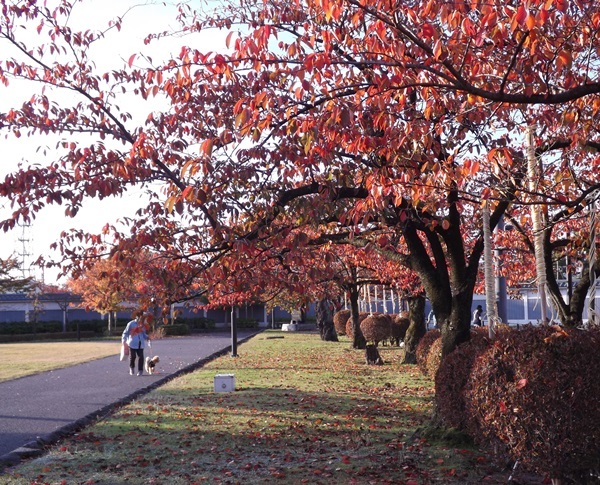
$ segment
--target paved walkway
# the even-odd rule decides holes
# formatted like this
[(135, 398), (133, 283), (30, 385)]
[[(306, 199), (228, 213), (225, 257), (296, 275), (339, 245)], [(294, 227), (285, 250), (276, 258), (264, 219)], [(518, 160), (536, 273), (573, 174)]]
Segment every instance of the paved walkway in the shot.
[[(119, 342), (106, 342), (115, 347), (115, 356), (100, 359), (66, 368), (38, 374), (0, 383), (0, 469), (7, 465), (18, 463), (21, 459), (41, 454), (43, 446), (56, 442), (62, 437), (109, 413), (116, 404), (124, 404), (177, 376), (195, 369), (216, 357), (231, 351), (231, 335), (226, 332), (215, 332), (196, 336), (167, 338), (155, 341), (145, 355), (158, 355), (160, 359), (155, 375), (130, 376), (127, 361), (120, 362), (118, 354)], [(238, 330), (238, 344), (249, 338), (257, 331)]]

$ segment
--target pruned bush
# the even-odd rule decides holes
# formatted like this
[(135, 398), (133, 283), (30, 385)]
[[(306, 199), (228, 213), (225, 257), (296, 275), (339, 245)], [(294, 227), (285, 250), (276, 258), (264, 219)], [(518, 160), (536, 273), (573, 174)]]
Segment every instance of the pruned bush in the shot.
[(97, 333), (102, 334), (107, 327), (107, 321), (98, 319), (92, 320), (75, 320), (67, 322), (67, 331), (77, 331), (78, 328), (80, 332), (81, 331), (92, 331)]
[(417, 365), (423, 374), (427, 374), (427, 360), (430, 348), (436, 339), (441, 338), (441, 331), (438, 329), (434, 329), (427, 332), (420, 340), (415, 351)]
[(391, 332), (391, 337), (392, 345), (399, 345), (401, 341), (403, 341), (406, 335), (406, 333), (410, 325), (410, 321), (407, 314), (401, 313), (392, 317)]
[(43, 321), (41, 322), (5, 322), (0, 325), (0, 334), (4, 334), (8, 335), (13, 334), (22, 334), (45, 333), (53, 333), (62, 332), (62, 322), (58, 321)]
[[(351, 338), (353, 337), (352, 328), (352, 319), (350, 318), (349, 317), (346, 323), (346, 335)], [(368, 317), (370, 314), (365, 312), (360, 312), (359, 315), (359, 325), (361, 324), (364, 319)]]
[(600, 332), (544, 326), (526, 328), (521, 331), (500, 332), (493, 345), (476, 361), (465, 389), (465, 408), (478, 425), (470, 431), (478, 443), (497, 438), (505, 444), (511, 457), (537, 473), (546, 473), (554, 479), (570, 479), (582, 484), (592, 470), (600, 470), (600, 360)]
[(259, 328), (260, 324), (259, 320), (256, 318), (238, 318), (235, 322), (237, 328)]
[(434, 379), (438, 371), (442, 358), (442, 339), (437, 337), (432, 344), (427, 355), (426, 370), (428, 376)]
[(170, 325), (165, 325), (160, 328), (164, 329), (164, 336), (175, 336), (190, 335), (190, 330), (188, 324), (168, 324)]
[(471, 330), (471, 340), (460, 345), (442, 361), (435, 376), (435, 397), (436, 415), (444, 427), (465, 431), (473, 426), (467, 426), (468, 415), (465, 409), (464, 391), (476, 359), (490, 347), (490, 342), (485, 332)]
[(79, 333), (70, 331), (68, 332), (45, 333), (31, 334), (12, 334), (6, 335), (0, 334), (0, 343), (25, 342), (60, 340), (88, 339), (97, 338), (97, 334), (92, 331), (80, 331)]
[[(177, 324), (182, 323), (187, 325), (192, 330), (200, 330), (215, 329), (215, 320), (210, 318), (203, 317), (197, 316), (192, 316), (194, 317), (184, 318), (178, 317), (175, 322)], [(240, 320), (236, 321), (236, 326), (241, 329)]]
[(346, 326), (347, 322), (351, 315), (351, 310), (341, 310), (336, 312), (333, 319), (334, 326), (338, 336), (346, 335)]
[(376, 346), (382, 341), (390, 339), (391, 335), (391, 316), (384, 314), (374, 314), (366, 317), (360, 324), (361, 331), (367, 342), (372, 343)]

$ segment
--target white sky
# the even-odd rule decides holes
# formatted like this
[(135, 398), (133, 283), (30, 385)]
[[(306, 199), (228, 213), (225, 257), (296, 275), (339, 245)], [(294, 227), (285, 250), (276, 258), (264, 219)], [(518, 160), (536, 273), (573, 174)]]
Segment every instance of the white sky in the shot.
[[(61, 232), (72, 227), (96, 233), (107, 223), (114, 223), (120, 218), (133, 215), (143, 202), (141, 188), (135, 188), (124, 197), (100, 200), (94, 199), (88, 200), (75, 218), (69, 218), (64, 215), (65, 206), (50, 206), (39, 212), (31, 225), (0, 235), (0, 257), (5, 258), (11, 255), (29, 254), (27, 266), (41, 254), (51, 258), (59, 255), (50, 251), (50, 245), (58, 240)], [(114, 30), (98, 46), (98, 54), (94, 61), (99, 70), (103, 72), (105, 66), (114, 65), (121, 68), (133, 53), (149, 48), (142, 43), (147, 33), (167, 30), (176, 26), (174, 7), (161, 1), (103, 0), (85, 0), (77, 8), (85, 22), (83, 29), (104, 29), (110, 20), (126, 12), (129, 7), (136, 6), (125, 18), (121, 32)], [(26, 137), (5, 139), (0, 130), (0, 178), (15, 169), (26, 153), (33, 153), (39, 145), (51, 146), (55, 143), (45, 137)], [(194, 39), (194, 46), (201, 50), (218, 50), (220, 45), (224, 50), (226, 33), (213, 31), (203, 34), (202, 39)], [(52, 284), (57, 282), (57, 271), (47, 270), (42, 274), (41, 269), (31, 267), (31, 273), (39, 279), (43, 277), (46, 283)], [(7, 96), (5, 87), (0, 87), (0, 109), (15, 107), (14, 96)], [(150, 44), (150, 54), (154, 61), (170, 53), (165, 51), (161, 53), (154, 44)], [(10, 202), (0, 198), (0, 218), (10, 213)], [(179, 52), (180, 45), (191, 41), (188, 37), (180, 40), (175, 40), (171, 50), (175, 54)], [(32, 86), (19, 88), (13, 81), (11, 88), (15, 94), (23, 95)], [(6, 46), (0, 41), (0, 56), (6, 55)], [(144, 118), (148, 112), (147, 106), (143, 113)], [(205, 49), (198, 42), (210, 46)], [(77, 16), (74, 21), (81, 22)], [(71, 23), (73, 30), (77, 26)]]

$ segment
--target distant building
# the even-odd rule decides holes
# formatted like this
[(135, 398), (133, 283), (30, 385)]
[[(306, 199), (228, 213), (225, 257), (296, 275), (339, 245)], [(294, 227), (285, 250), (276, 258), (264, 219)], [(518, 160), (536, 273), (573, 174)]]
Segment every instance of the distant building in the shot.
[[(506, 303), (507, 319), (509, 324), (514, 325), (521, 325), (529, 323), (536, 323), (541, 320), (541, 313), (540, 298), (536, 288), (528, 287), (524, 287), (519, 290), (522, 298), (507, 298)], [(375, 298), (371, 297), (368, 302), (363, 300), (359, 303), (360, 311), (372, 313), (396, 313), (400, 311), (407, 311), (403, 304), (396, 299), (392, 298)], [(484, 322), (486, 322), (486, 302), (485, 295), (474, 294), (470, 315), (478, 305), (482, 305), (484, 314)], [(600, 280), (597, 284), (596, 308), (600, 308)], [(558, 281), (563, 295), (567, 294), (567, 281)], [(425, 318), (429, 317), (431, 310), (431, 303), (427, 300), (425, 306)], [(583, 314), (583, 320), (587, 322), (588, 316), (588, 307), (586, 304)], [(549, 316), (553, 318), (552, 308), (550, 307)], [(348, 301), (344, 307), (349, 308)]]
[[(98, 312), (93, 310), (87, 310), (82, 306), (80, 297), (70, 293), (59, 293), (41, 294), (33, 296), (22, 293), (14, 293), (0, 294), (0, 327), (2, 323), (17, 322), (39, 322), (60, 321), (58, 322), (106, 319), (108, 315), (102, 315)], [(279, 308), (268, 311), (264, 304), (252, 304), (234, 308), (234, 318), (249, 321), (256, 321), (261, 326), (274, 328), (290, 321), (291, 313)], [(181, 318), (203, 317), (213, 320), (216, 326), (228, 326), (231, 322), (231, 309), (215, 309), (194, 311), (182, 304), (175, 304), (173, 308)], [(117, 311), (117, 319), (126, 319), (131, 318), (131, 310)], [(314, 316), (314, 309), (311, 305), (308, 312), (309, 317)]]

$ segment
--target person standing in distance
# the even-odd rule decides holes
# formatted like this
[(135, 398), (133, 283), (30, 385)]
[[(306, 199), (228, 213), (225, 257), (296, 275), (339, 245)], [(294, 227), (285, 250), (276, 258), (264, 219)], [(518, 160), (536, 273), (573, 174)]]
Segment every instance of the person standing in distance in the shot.
[(122, 342), (125, 342), (130, 348), (129, 359), (130, 375), (134, 375), (136, 359), (138, 360), (137, 365), (138, 370), (136, 375), (140, 376), (143, 374), (144, 362), (144, 349), (147, 342), (150, 346), (150, 340), (147, 331), (149, 323), (150, 315), (140, 313), (136, 318), (128, 323), (122, 335)]
[(473, 314), (473, 316), (472, 325), (477, 326), (482, 326), (482, 319), (481, 319), (483, 311), (482, 305), (477, 305), (477, 306)]

